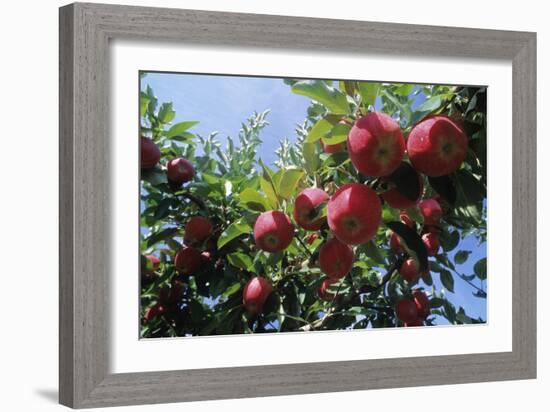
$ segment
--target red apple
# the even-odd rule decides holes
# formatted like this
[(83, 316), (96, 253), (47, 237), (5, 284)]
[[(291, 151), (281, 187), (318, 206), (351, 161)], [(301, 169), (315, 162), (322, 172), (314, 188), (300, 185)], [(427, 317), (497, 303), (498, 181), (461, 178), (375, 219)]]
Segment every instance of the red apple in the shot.
[(415, 290), (413, 293), (413, 297), (417, 308), (419, 318), (425, 319), (430, 313), (430, 301), (427, 295), (423, 291), (419, 290)]
[(354, 252), (350, 246), (341, 242), (336, 238), (331, 238), (320, 248), (319, 255), (319, 264), (322, 271), (329, 277), (334, 279), (338, 279), (343, 277), (350, 272), (353, 266), (354, 256)]
[(344, 151), (346, 147), (346, 143), (344, 142), (336, 144), (327, 144), (322, 141), (321, 142), (321, 146), (324, 152), (328, 154), (333, 154), (338, 153)]
[(297, 196), (295, 200), (293, 216), (298, 225), (307, 230), (319, 230), (326, 221), (326, 217), (316, 218), (317, 214), (317, 209), (329, 200), (329, 196), (322, 190), (318, 188), (309, 188), (304, 190)]
[(186, 244), (196, 244), (201, 243), (209, 237), (212, 233), (213, 228), (212, 224), (209, 219), (202, 216), (193, 216), (188, 222), (185, 226), (184, 230), (185, 230), (184, 240)]
[(443, 213), (441, 206), (438, 201), (433, 198), (423, 200), (419, 203), (418, 207), (424, 219), (424, 223), (427, 225), (438, 225)]
[(360, 173), (367, 176), (387, 176), (397, 169), (401, 162), (405, 151), (405, 142), (400, 128), (397, 122), (384, 113), (372, 112), (361, 118), (356, 121), (349, 133), (347, 144), (351, 162)]
[(422, 240), (426, 248), (428, 256), (435, 256), (439, 250), (440, 246), (440, 243), (437, 234), (433, 232), (429, 232), (422, 235)]
[(407, 141), (407, 151), (412, 164), (419, 171), (431, 177), (436, 177), (449, 174), (457, 170), (465, 159), (468, 146), (468, 140), (466, 135), (460, 126), (448, 117), (440, 115), (427, 118), (416, 125), (412, 128)]
[(286, 249), (290, 244), (292, 240), (294, 232), (294, 228), (288, 216), (282, 212), (278, 211), (268, 211), (261, 214), (257, 219), (254, 226), (254, 237), (256, 245), (258, 248), (268, 252), (275, 253)]
[(201, 268), (202, 261), (202, 257), (200, 251), (193, 247), (186, 246), (179, 250), (175, 257), (174, 263), (177, 270), (183, 273), (187, 274), (191, 274)]
[(248, 312), (253, 315), (257, 315), (263, 311), (263, 307), (267, 299), (273, 290), (273, 286), (269, 281), (262, 277), (254, 277), (248, 281), (243, 290), (243, 304)]
[(146, 309), (144, 314), (143, 317), (144, 322), (146, 323), (150, 321), (157, 316), (166, 312), (165, 307), (159, 303), (156, 304)]
[(158, 270), (160, 265), (160, 259), (157, 257), (153, 255), (146, 255), (144, 256), (147, 261), (148, 261), (147, 266), (150, 266), (150, 268), (144, 267), (146, 268), (143, 268), (142, 272), (146, 274), (152, 274), (153, 272)]
[(339, 188), (329, 201), (327, 208), (327, 215), (328, 225), (338, 239), (343, 242), (349, 244), (359, 244), (368, 242), (376, 233), (381, 222), (382, 210), (380, 201), (376, 193), (370, 187), (356, 183), (349, 183)]
[(401, 244), (401, 242), (399, 237), (397, 234), (392, 232), (389, 243), (391, 249), (395, 252), (399, 252), (403, 251), (403, 247)]
[(201, 251), (201, 256), (203, 261), (207, 263), (210, 263), (212, 260), (212, 256), (211, 252), (207, 251), (203, 251), (202, 253)]
[(416, 228), (416, 224), (414, 220), (410, 217), (408, 213), (404, 212), (401, 212), (400, 214), (400, 218), (403, 223), (412, 228)]
[(420, 276), (416, 263), (413, 258), (409, 258), (403, 262), (399, 270), (400, 275), (408, 282), (413, 282), (417, 280)]
[(154, 168), (157, 164), (161, 158), (161, 154), (160, 150), (156, 144), (154, 143), (152, 139), (141, 136), (140, 141), (140, 160), (142, 169), (147, 169)]
[(416, 321), (418, 317), (418, 313), (415, 302), (410, 299), (401, 299), (397, 304), (395, 308), (396, 317), (403, 322), (408, 324), (412, 323)]
[(320, 236), (316, 233), (313, 233), (308, 236), (307, 235), (306, 241), (308, 245), (312, 245), (319, 237)]
[(334, 298), (334, 294), (330, 293), (328, 290), (332, 284), (333, 284), (338, 280), (333, 278), (328, 277), (323, 280), (319, 288), (318, 294), (321, 299), (325, 301), (330, 301)]
[(423, 326), (423, 320), (420, 318), (418, 318), (410, 322), (404, 323), (404, 326), (407, 327), (416, 327)]
[(186, 159), (182, 158), (176, 158), (171, 160), (167, 164), (167, 176), (170, 181), (177, 184), (185, 183), (193, 179), (195, 172), (193, 165)]

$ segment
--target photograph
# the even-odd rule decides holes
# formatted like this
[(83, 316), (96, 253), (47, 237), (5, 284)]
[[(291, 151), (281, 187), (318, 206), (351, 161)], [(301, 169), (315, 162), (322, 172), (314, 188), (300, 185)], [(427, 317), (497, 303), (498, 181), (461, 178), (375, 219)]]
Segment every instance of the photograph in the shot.
[(350, 331), (367, 334), (373, 329), (487, 324), (487, 85), (420, 84), (387, 79), (323, 79), (151, 71), (143, 70), (136, 81), (139, 88), (139, 136), (140, 148), (139, 235), (140, 293), (140, 339), (291, 332)]

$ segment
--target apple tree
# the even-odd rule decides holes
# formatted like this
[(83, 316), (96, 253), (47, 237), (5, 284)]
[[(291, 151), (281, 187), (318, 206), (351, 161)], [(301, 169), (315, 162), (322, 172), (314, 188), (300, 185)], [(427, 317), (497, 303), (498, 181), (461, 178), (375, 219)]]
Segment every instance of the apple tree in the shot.
[(140, 242), (141, 254), (141, 337), (185, 336), (394, 327), (485, 322), (483, 318), (468, 315), (468, 308), (451, 302), (458, 281), (471, 288), (470, 299), (486, 299), (486, 258), (471, 262), (472, 250), (462, 249), (463, 239), (474, 239), (479, 248), (486, 244), (486, 89), (477, 87), (286, 79), (289, 91), (311, 99), (304, 122), (296, 126), (296, 141), (281, 140), (273, 165), (261, 160), (262, 131), (268, 124), (268, 112), (255, 113), (243, 122), (238, 137), (222, 141), (216, 133), (203, 136), (193, 132), (196, 121), (173, 122), (175, 115), (171, 102), (159, 103), (150, 86), (140, 93), (141, 194)]

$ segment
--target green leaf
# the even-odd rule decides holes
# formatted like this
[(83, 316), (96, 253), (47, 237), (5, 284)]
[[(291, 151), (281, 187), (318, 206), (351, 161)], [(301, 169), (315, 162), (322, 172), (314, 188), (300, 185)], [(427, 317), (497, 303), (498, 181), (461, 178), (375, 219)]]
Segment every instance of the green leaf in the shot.
[(428, 257), (426, 249), (421, 238), (415, 230), (401, 222), (393, 221), (385, 224), (400, 237), (401, 243), (412, 258), (416, 261), (419, 271), (424, 273), (428, 268)]
[(239, 252), (235, 252), (228, 255), (227, 256), (229, 263), (236, 267), (246, 270), (248, 270), (252, 267), (253, 263), (252, 258), (249, 256), (243, 253)]
[(408, 125), (409, 123), (412, 115), (411, 108), (406, 104), (401, 103), (388, 89), (383, 89), (383, 96), (388, 100), (399, 110), (401, 114), (401, 118), (405, 120)]
[(164, 184), (168, 182), (165, 172), (157, 168), (153, 168), (155, 169), (142, 170), (141, 173), (141, 179), (148, 182), (152, 185), (156, 186), (162, 184)]
[(369, 105), (374, 106), (381, 84), (380, 83), (366, 82), (358, 82), (359, 92), (361, 96), (362, 103), (365, 107)]
[(351, 129), (351, 125), (347, 124), (340, 123), (335, 125), (329, 133), (322, 137), (322, 141), (326, 144), (332, 145), (341, 143), (347, 141), (349, 132)]
[(160, 108), (158, 114), (158, 118), (161, 123), (167, 123), (171, 122), (174, 118), (176, 113), (175, 112), (172, 108), (172, 103), (163, 103)]
[(271, 208), (276, 208), (279, 204), (279, 199), (275, 183), (274, 182), (272, 174), (269, 168), (263, 164), (264, 163), (260, 159), (259, 162), (262, 168), (262, 175), (260, 181), (260, 185), (262, 190), (267, 197), (269, 204)]
[(150, 102), (150, 99), (146, 93), (142, 92), (140, 94), (140, 117), (142, 117), (146, 114), (148, 106)]
[(444, 302), (445, 302), (444, 299), (439, 298), (437, 297), (433, 297), (430, 301), (430, 307), (433, 308), (437, 308), (443, 306)]
[(222, 297), (225, 298), (226, 298), (234, 294), (240, 290), (242, 286), (240, 282), (236, 282), (230, 286), (223, 292)]
[(406, 209), (406, 212), (411, 219), (416, 222), (422, 225), (424, 223), (424, 219), (422, 215), (417, 207), (412, 207), (414, 208), (410, 208)]
[(474, 271), (476, 275), (479, 279), (484, 280), (487, 278), (487, 259), (485, 258), (481, 258), (483, 259), (478, 260), (474, 266)]
[(166, 137), (168, 138), (172, 138), (176, 136), (183, 136), (183, 132), (187, 131), (187, 130), (200, 122), (197, 121), (186, 121), (178, 123), (177, 123), (172, 126), (166, 133)]
[(267, 199), (263, 195), (256, 190), (250, 188), (246, 188), (239, 194), (240, 204), (249, 209), (255, 211), (262, 212), (268, 210)]
[(420, 197), (421, 191), (421, 185), (418, 173), (416, 171), (408, 162), (401, 162), (400, 166), (387, 178), (394, 185), (396, 190), (403, 196), (412, 201), (416, 201)]
[(178, 232), (178, 228), (167, 228), (160, 231), (161, 232), (152, 233), (145, 241), (147, 248), (151, 247), (152, 246), (160, 241), (168, 238), (172, 236)]
[(319, 157), (317, 151), (317, 144), (305, 141), (302, 147), (302, 153), (304, 157), (306, 171), (310, 174), (314, 174), (317, 170), (319, 166)]
[(414, 84), (405, 84), (398, 86), (394, 91), (395, 94), (400, 95), (398, 96), (408, 97), (413, 90), (414, 88)]
[(441, 96), (433, 96), (428, 99), (422, 104), (415, 109), (411, 116), (410, 124), (414, 124), (417, 123), (429, 114), (439, 109), (443, 103)]
[(443, 270), (440, 274), (440, 278), (443, 285), (447, 290), (454, 293), (454, 279), (450, 271), (447, 270)]
[(330, 86), (326, 82), (319, 80), (303, 80), (294, 84), (291, 89), (294, 93), (306, 96), (326, 106), (331, 113), (338, 114), (350, 114), (350, 108), (345, 94), (338, 90)]
[(469, 256), (472, 252), (470, 251), (464, 250), (460, 250), (455, 254), (454, 259), (455, 264), (463, 264), (467, 260)]
[[(424, 272), (422, 272), (421, 277), (425, 284), (429, 286), (432, 286), (433, 284), (433, 279), (430, 271), (428, 270)], [(431, 265), (431, 262), (430, 263)]]
[(449, 252), (457, 247), (460, 241), (460, 236), (459, 232), (455, 230), (450, 233), (444, 230), (442, 230), (439, 235), (439, 239), (442, 247), (445, 252)]
[(309, 143), (315, 142), (329, 132), (334, 126), (334, 125), (338, 123), (339, 117), (332, 115), (328, 115), (316, 122), (311, 128), (305, 141)]
[(295, 189), (297, 188), (299, 183), (304, 176), (303, 170), (294, 168), (287, 168), (283, 173), (279, 182), (278, 183), (277, 192), (282, 199), (287, 199), (291, 197), (294, 193)]
[(242, 217), (241, 219), (237, 221), (232, 223), (220, 236), (218, 240), (217, 245), (218, 249), (220, 249), (228, 243), (234, 239), (242, 235), (252, 232), (252, 228), (246, 222)]
[(437, 177), (428, 177), (428, 180), (433, 189), (444, 199), (450, 204), (453, 205), (455, 204), (457, 196), (455, 186), (451, 178), (447, 175), (443, 176)]
[(365, 244), (364, 245), (364, 250), (367, 256), (371, 258), (374, 262), (381, 264), (384, 264), (384, 258), (380, 252), (379, 248), (378, 247), (375, 243), (375, 242), (371, 240)]

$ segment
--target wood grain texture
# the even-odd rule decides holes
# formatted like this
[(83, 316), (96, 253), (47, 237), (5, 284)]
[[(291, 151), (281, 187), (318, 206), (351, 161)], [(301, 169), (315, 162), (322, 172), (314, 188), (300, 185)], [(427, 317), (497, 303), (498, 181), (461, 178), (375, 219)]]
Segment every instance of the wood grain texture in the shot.
[[(60, 8), (60, 403), (76, 408), (293, 394), (532, 378), (536, 377), (536, 164), (536, 37), (533, 33), (319, 19), (78, 3)], [(511, 61), (513, 65), (513, 136), (514, 142), (513, 171), (513, 351), (503, 353), (318, 363), (125, 374), (109, 374), (108, 323), (109, 215), (108, 211), (109, 145), (108, 125), (109, 91), (109, 43), (110, 39), (132, 39), (148, 41), (174, 41), (189, 44), (257, 47), (262, 49), (311, 50), (333, 53), (373, 53), (465, 58), (491, 58)]]

